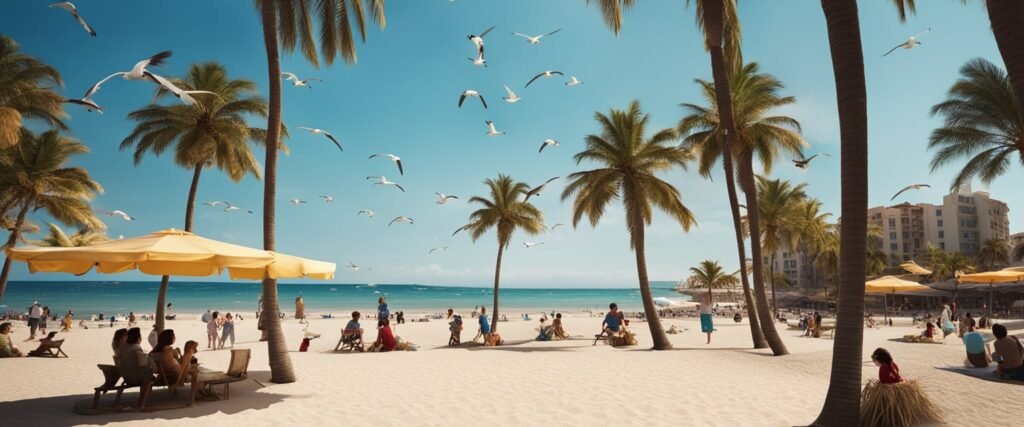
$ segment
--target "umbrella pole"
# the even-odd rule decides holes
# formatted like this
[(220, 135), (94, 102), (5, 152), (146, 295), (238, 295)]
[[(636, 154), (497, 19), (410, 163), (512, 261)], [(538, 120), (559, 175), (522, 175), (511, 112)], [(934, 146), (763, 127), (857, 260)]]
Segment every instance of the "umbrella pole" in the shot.
[(994, 307), (993, 305), (994, 301), (994, 296), (993, 285), (991, 281), (990, 282), (990, 300), (988, 308), (988, 317), (990, 317)]

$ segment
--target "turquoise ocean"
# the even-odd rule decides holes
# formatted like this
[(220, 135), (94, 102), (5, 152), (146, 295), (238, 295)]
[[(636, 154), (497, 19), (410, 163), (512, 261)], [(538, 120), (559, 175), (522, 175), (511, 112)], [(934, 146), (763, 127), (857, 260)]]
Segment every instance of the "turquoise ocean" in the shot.
[[(465, 311), (479, 305), (491, 306), (493, 297), (492, 288), (444, 286), (412, 284), (293, 284), (283, 283), (278, 285), (281, 309), (286, 312), (294, 312), (294, 299), (302, 295), (308, 313), (330, 313), (338, 315), (354, 310), (374, 310), (379, 296), (386, 295), (391, 311), (426, 312), (442, 311), (450, 307)], [(9, 283), (0, 312), (23, 312), (35, 301), (50, 308), (56, 316), (71, 310), (78, 316), (102, 313), (112, 314), (133, 312), (139, 314), (154, 312), (159, 285), (157, 281), (133, 282), (103, 281), (17, 281)], [(500, 311), (509, 314), (532, 310), (555, 311), (607, 310), (608, 303), (615, 302), (624, 310), (642, 310), (639, 289), (633, 288), (507, 288), (500, 291)], [(172, 281), (169, 286), (167, 300), (172, 303), (172, 313), (200, 313), (208, 309), (230, 312), (255, 313), (261, 290), (260, 283), (240, 282), (206, 282)], [(675, 282), (652, 282), (653, 297), (664, 297), (674, 300), (688, 300), (687, 296), (674, 292)]]

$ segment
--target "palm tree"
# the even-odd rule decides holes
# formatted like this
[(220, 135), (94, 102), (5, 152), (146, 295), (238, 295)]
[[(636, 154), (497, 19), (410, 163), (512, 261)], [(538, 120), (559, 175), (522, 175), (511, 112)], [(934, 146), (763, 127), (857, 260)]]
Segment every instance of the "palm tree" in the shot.
[[(830, 0), (821, 2), (826, 22), (835, 82), (840, 129), (841, 216), (845, 223), (840, 235), (840, 278), (835, 336), (829, 386), (823, 407), (813, 425), (853, 426), (859, 423), (863, 340), (864, 280), (866, 273), (866, 244), (868, 189), (868, 158), (867, 95), (857, 0)], [(887, 0), (897, 7), (901, 22), (906, 20), (907, 13), (915, 10), (915, 0)]]
[(713, 306), (713, 296), (712, 289), (721, 288), (730, 288), (739, 283), (739, 279), (734, 275), (730, 274), (726, 274), (717, 261), (705, 260), (700, 263), (697, 267), (692, 267), (689, 269), (692, 275), (689, 282), (693, 288), (708, 288), (708, 306)]
[(840, 250), (839, 235), (839, 228), (832, 225), (826, 233), (814, 256), (813, 266), (816, 271), (822, 275), (825, 279), (823, 286), (825, 291), (826, 303), (828, 302), (828, 292), (830, 284), (835, 287), (839, 279)]
[(1024, 261), (1024, 243), (1021, 243), (1014, 247), (1012, 251), (1011, 258), (1015, 261)]
[(469, 222), (465, 227), (474, 242), (493, 228), (496, 232), (498, 247), (494, 279), (494, 289), (492, 313), (492, 331), (497, 332), (499, 313), (499, 288), (501, 267), (504, 250), (507, 249), (516, 230), (521, 230), (530, 235), (537, 235), (545, 230), (542, 212), (532, 204), (519, 198), (528, 192), (530, 188), (525, 182), (517, 182), (507, 175), (499, 174), (496, 179), (488, 179), (483, 183), (489, 188), (490, 198), (475, 196), (468, 201), (484, 206), (469, 215)]
[(926, 250), (926, 255), (928, 259), (929, 268), (932, 272), (932, 278), (936, 281), (941, 281), (950, 279), (955, 277), (961, 273), (970, 273), (975, 270), (975, 266), (972, 260), (959, 252), (947, 252), (929, 244)]
[[(1024, 106), (1024, 34), (1019, 30), (1024, 27), (1024, 4), (1014, 1), (986, 0), (985, 2), (994, 36), (1003, 61), (1009, 72), (1011, 86), (1015, 89), (1016, 105)], [(1024, 110), (1017, 111), (1024, 117)]]
[[(766, 174), (770, 173), (775, 159), (784, 152), (798, 155), (805, 144), (799, 133), (799, 123), (790, 117), (769, 115), (774, 109), (793, 104), (796, 100), (791, 97), (781, 97), (776, 93), (783, 88), (783, 84), (769, 74), (761, 73), (756, 62), (734, 69), (730, 77), (732, 111), (719, 109), (717, 88), (714, 83), (701, 80), (696, 81), (701, 87), (709, 107), (705, 107), (694, 104), (681, 104), (687, 114), (682, 118), (679, 125), (680, 131), (685, 134), (684, 144), (700, 154), (699, 163), (702, 170), (708, 169), (717, 162), (717, 156), (726, 152), (723, 145), (730, 134), (735, 145), (728, 151), (740, 165), (738, 175), (750, 217), (751, 257), (759, 262), (753, 263), (754, 289), (757, 312), (765, 337), (775, 356), (789, 353), (775, 328), (773, 317), (769, 308), (764, 282), (761, 236), (753, 161), (755, 154), (761, 163)], [(735, 132), (728, 132), (724, 116), (719, 116), (719, 110), (734, 113)]]
[(625, 111), (611, 109), (609, 114), (596, 113), (595, 118), (602, 127), (601, 133), (588, 135), (585, 139), (586, 148), (574, 156), (578, 165), (585, 160), (601, 164), (600, 168), (574, 173), (567, 177), (570, 181), (560, 197), (563, 201), (573, 198), (573, 226), (576, 227), (585, 215), (595, 228), (611, 202), (621, 199), (625, 212), (627, 229), (631, 235), (630, 246), (635, 253), (641, 297), (653, 340), (654, 350), (664, 350), (672, 347), (659, 319), (650, 289), (645, 256), (645, 227), (652, 222), (653, 206), (669, 215), (687, 231), (697, 223), (690, 210), (683, 205), (679, 192), (675, 187), (659, 178), (655, 174), (677, 167), (685, 168), (692, 155), (690, 151), (670, 145), (678, 134), (671, 128), (661, 129), (648, 138), (646, 132), (650, 117), (642, 113), (638, 101), (633, 101)]
[[(60, 135), (56, 129), (43, 132), (37, 135), (23, 127), (19, 144), (0, 152), (0, 164), (8, 165), (0, 171), (0, 188), (4, 188), (6, 196), (13, 199), (18, 213), (13, 228), (3, 249), (14, 246), (18, 240), (28, 213), (41, 210), (58, 221), (66, 225), (101, 229), (105, 226), (93, 213), (90, 202), (96, 192), (102, 192), (102, 187), (90, 177), (85, 168), (67, 167), (66, 163), (75, 155), (89, 153), (88, 147), (73, 139)], [(0, 302), (2, 302), (9, 274), (11, 259), (6, 256), (0, 277)]]
[(1006, 74), (993, 63), (980, 58), (969, 60), (960, 70), (961, 78), (949, 89), (946, 100), (932, 107), (931, 114), (944, 116), (943, 126), (933, 131), (930, 137), (929, 148), (938, 150), (931, 161), (931, 168), (933, 172), (941, 167), (962, 159), (969, 159), (951, 183), (950, 188), (954, 189), (977, 178), (986, 184), (1008, 171), (1015, 153), (1019, 162), (1024, 162), (1024, 122), (1022, 111)]
[(975, 257), (976, 264), (984, 270), (991, 270), (1008, 265), (1010, 262), (1010, 255), (1011, 249), (1009, 241), (1004, 239), (989, 239), (983, 242), (983, 243)]
[(58, 225), (51, 223), (47, 223), (49, 232), (42, 240), (34, 241), (33, 244), (45, 247), (78, 247), (89, 246), (111, 240), (102, 230), (96, 230), (88, 228), (81, 228), (69, 237)]
[[(257, 88), (254, 82), (244, 79), (231, 79), (223, 65), (216, 62), (202, 62), (191, 66), (184, 80), (175, 83), (184, 89), (210, 91), (218, 95), (198, 95), (194, 106), (183, 105), (176, 102), (170, 105), (150, 105), (129, 114), (128, 118), (137, 122), (136, 128), (121, 142), (120, 150), (134, 150), (133, 160), (137, 167), (148, 152), (159, 156), (169, 149), (173, 150), (174, 162), (179, 166), (193, 171), (185, 212), (184, 231), (193, 231), (194, 208), (200, 177), (205, 168), (214, 167), (226, 173), (232, 181), (238, 182), (247, 175), (260, 176), (259, 163), (251, 149), (250, 143), (262, 146), (266, 137), (266, 130), (247, 126), (246, 119), (251, 116), (263, 118), (267, 116), (267, 102), (256, 94)], [(164, 312), (169, 276), (162, 276), (156, 305), (156, 328), (162, 331), (164, 327)], [(169, 93), (161, 89), (157, 94), (161, 96)]]
[(758, 214), (760, 220), (761, 240), (763, 249), (768, 255), (769, 272), (767, 276), (771, 279), (772, 295), (772, 308), (774, 317), (778, 318), (778, 310), (776, 299), (774, 261), (776, 252), (785, 248), (795, 251), (799, 247), (800, 239), (800, 233), (804, 225), (804, 217), (801, 208), (807, 197), (804, 191), (806, 184), (793, 185), (788, 181), (778, 179), (771, 180), (763, 176), (757, 176)]
[(53, 127), (63, 130), (67, 128), (61, 119), (66, 116), (63, 110), (63, 98), (53, 89), (62, 84), (59, 71), (33, 57), (20, 52), (17, 43), (8, 36), (0, 34), (0, 150), (16, 145), (20, 137), (24, 119), (39, 119)]
[[(350, 20), (355, 20), (362, 38), (365, 42), (364, 2), (369, 6), (368, 16), (382, 29), (385, 25), (384, 0), (325, 0), (314, 2), (307, 0), (256, 0), (255, 4), (260, 13), (268, 65), (269, 95), (269, 107), (267, 123), (263, 216), (264, 250), (275, 250), (274, 224), (275, 220), (276, 182), (278, 149), (281, 133), (281, 77), (279, 44), (286, 52), (294, 51), (298, 42), (305, 58), (318, 67), (319, 60), (313, 35), (312, 22), (317, 21), (320, 31), (319, 38), (321, 54), (327, 64), (331, 64), (339, 53), (345, 62), (352, 63), (356, 62), (356, 49)], [(291, 364), (280, 323), (276, 279), (263, 279), (264, 328), (268, 338), (269, 363), (271, 368), (271, 381), (275, 383), (288, 383), (296, 380)]]

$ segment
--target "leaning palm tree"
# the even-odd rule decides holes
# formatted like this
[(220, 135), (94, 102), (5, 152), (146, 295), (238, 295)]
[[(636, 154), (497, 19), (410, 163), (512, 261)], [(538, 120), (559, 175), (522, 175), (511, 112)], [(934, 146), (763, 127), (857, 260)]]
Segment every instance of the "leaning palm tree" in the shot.
[(984, 270), (991, 270), (1008, 265), (1010, 262), (1010, 255), (1011, 249), (1009, 241), (1004, 239), (987, 239), (980, 247), (975, 257), (976, 265)]
[(728, 288), (734, 287), (739, 283), (739, 279), (734, 275), (725, 273), (717, 261), (705, 260), (700, 263), (697, 267), (692, 267), (689, 269), (691, 273), (691, 287), (696, 288), (707, 288), (708, 292), (707, 303), (709, 307), (713, 305), (713, 289)]
[(677, 167), (685, 168), (692, 155), (690, 151), (671, 145), (677, 136), (674, 129), (662, 129), (648, 137), (646, 133), (650, 115), (643, 114), (637, 101), (633, 101), (626, 110), (611, 110), (608, 114), (596, 113), (595, 118), (601, 126), (601, 133), (588, 135), (585, 139), (586, 148), (574, 156), (577, 164), (586, 161), (598, 163), (600, 168), (570, 174), (569, 181), (561, 196), (563, 201), (573, 198), (573, 226), (576, 227), (585, 215), (595, 228), (611, 202), (621, 199), (625, 212), (627, 229), (630, 234), (630, 246), (635, 254), (641, 297), (653, 340), (654, 350), (664, 350), (672, 347), (662, 326), (651, 294), (646, 263), (645, 246), (645, 227), (651, 223), (654, 208), (661, 210), (681, 225), (685, 232), (697, 223), (690, 210), (683, 205), (679, 192), (675, 187), (659, 178), (655, 174)]
[[(129, 114), (128, 118), (137, 122), (136, 128), (121, 142), (120, 150), (133, 150), (133, 161), (137, 167), (149, 152), (159, 157), (169, 149), (173, 152), (173, 159), (176, 164), (193, 172), (185, 209), (184, 231), (192, 232), (195, 203), (200, 177), (205, 169), (213, 167), (225, 172), (232, 181), (238, 182), (248, 175), (260, 178), (259, 163), (252, 151), (250, 143), (260, 146), (265, 142), (266, 130), (247, 126), (247, 117), (267, 117), (267, 102), (256, 94), (257, 88), (254, 82), (244, 79), (231, 79), (223, 65), (216, 62), (205, 62), (192, 65), (184, 79), (175, 83), (186, 90), (210, 91), (215, 94), (196, 95), (196, 104), (191, 106), (175, 102), (169, 105), (152, 104)], [(164, 313), (169, 276), (162, 276), (156, 306), (156, 328), (162, 331), (164, 327)], [(161, 96), (169, 93), (161, 89), (157, 94)]]
[[(994, 37), (1004, 63), (1009, 73), (1009, 81), (1014, 90), (1017, 105), (1024, 105), (1024, 34), (1019, 30), (1024, 27), (1024, 4), (1017, 1), (985, 0), (986, 7)], [(1024, 109), (1017, 112), (1021, 114), (1024, 121)], [(962, 0), (965, 4), (968, 0)]]
[(780, 250), (785, 249), (796, 250), (800, 242), (800, 233), (804, 226), (804, 217), (801, 208), (807, 197), (804, 191), (805, 183), (793, 185), (788, 181), (779, 179), (771, 180), (763, 176), (757, 176), (758, 214), (760, 221), (760, 225), (762, 248), (768, 255), (767, 259), (769, 267), (768, 277), (771, 281), (771, 298), (774, 317), (778, 318), (778, 307), (776, 301), (776, 289), (774, 263), (776, 253)]
[[(263, 221), (264, 250), (275, 250), (274, 231), (278, 145), (280, 140), (281, 118), (281, 78), (279, 46), (286, 51), (294, 51), (298, 43), (305, 58), (315, 66), (320, 65), (313, 34), (313, 21), (319, 24), (320, 53), (327, 64), (331, 64), (339, 54), (345, 62), (354, 63), (356, 59), (355, 38), (350, 20), (355, 20), (361, 37), (365, 42), (366, 26), (364, 15), (364, 3), (370, 8), (367, 14), (382, 30), (385, 25), (384, 0), (323, 0), (314, 2), (307, 0), (255, 0), (256, 8), (260, 11), (265, 49), (267, 55), (269, 87), (269, 105), (267, 131), (264, 188)], [(263, 279), (264, 328), (267, 332), (271, 381), (277, 383), (295, 382), (295, 378), (278, 316), (278, 300), (276, 279)]]
[(1014, 261), (1024, 261), (1024, 243), (1020, 243), (1012, 249), (1011, 258)]
[(929, 148), (938, 150), (930, 163), (933, 172), (943, 166), (962, 160), (967, 160), (963, 167), (950, 184), (950, 188), (954, 189), (977, 178), (987, 184), (1008, 171), (1015, 156), (1019, 163), (1024, 163), (1024, 122), (1022, 111), (1006, 74), (999, 67), (984, 59), (976, 58), (963, 65), (960, 70), (961, 78), (949, 89), (946, 100), (932, 107), (931, 114), (943, 116), (943, 126), (933, 131), (929, 141)]
[(31, 242), (37, 246), (50, 247), (77, 247), (90, 246), (110, 240), (108, 236), (101, 230), (96, 230), (88, 228), (79, 228), (76, 232), (69, 236), (57, 225), (52, 223), (48, 223), (48, 233), (40, 240)]
[[(0, 164), (8, 165), (0, 171), (0, 188), (5, 188), (6, 195), (14, 200), (17, 213), (16, 220), (5, 245), (1, 249), (13, 246), (18, 240), (28, 212), (42, 211), (65, 225), (103, 229), (104, 225), (93, 213), (89, 202), (97, 192), (102, 192), (102, 187), (90, 177), (85, 168), (67, 167), (66, 163), (74, 156), (90, 152), (88, 147), (73, 139), (61, 135), (57, 129), (35, 134), (26, 129), (22, 129), (20, 141), (13, 147), (0, 151)], [(2, 302), (9, 274), (11, 259), (6, 256), (0, 276), (0, 302)]]
[(483, 206), (470, 214), (468, 224), (463, 227), (470, 235), (474, 242), (493, 228), (496, 232), (498, 247), (494, 278), (494, 289), (492, 313), (492, 331), (497, 332), (499, 313), (499, 290), (501, 266), (504, 250), (508, 248), (515, 230), (521, 230), (530, 235), (537, 235), (545, 230), (542, 212), (528, 201), (520, 200), (530, 189), (527, 183), (514, 181), (510, 176), (499, 174), (496, 179), (488, 179), (483, 183), (489, 188), (490, 198), (475, 196), (469, 199), (469, 203), (479, 204)]
[[(868, 190), (868, 170), (867, 95), (857, 0), (830, 0), (821, 2), (826, 22), (835, 82), (840, 129), (841, 216), (845, 223), (841, 233), (840, 243), (841, 247), (840, 278), (835, 336), (829, 386), (822, 410), (813, 425), (857, 425), (860, 418), (862, 370), (864, 295), (864, 279), (866, 271), (866, 242)], [(914, 12), (915, 0), (887, 0), (897, 7), (901, 23), (906, 20), (907, 12)]]
[[(719, 109), (718, 92), (714, 83), (697, 79), (708, 105), (682, 104), (687, 115), (680, 120), (679, 130), (686, 135), (683, 145), (699, 153), (699, 165), (702, 170), (709, 170), (723, 153), (729, 153), (740, 166), (737, 173), (750, 218), (751, 258), (763, 260), (758, 206), (753, 161), (755, 155), (765, 172), (770, 173), (776, 159), (784, 153), (799, 155), (805, 143), (799, 134), (799, 123), (790, 117), (770, 114), (774, 109), (795, 103), (795, 98), (779, 96), (777, 92), (783, 88), (783, 84), (769, 74), (761, 73), (756, 62), (734, 69), (730, 76), (731, 98), (732, 111)], [(769, 308), (764, 282), (763, 263), (757, 262), (752, 264), (756, 309), (766, 340), (776, 356), (789, 353), (775, 328), (773, 317)], [(718, 111), (730, 111), (735, 130), (730, 133), (724, 119), (730, 114), (720, 115)], [(729, 134), (733, 144), (726, 152), (724, 145)]]
[(62, 120), (66, 115), (63, 110), (63, 99), (54, 89), (62, 84), (59, 71), (33, 57), (19, 51), (18, 44), (8, 36), (0, 34), (0, 149), (8, 148), (18, 142), (24, 119), (37, 119), (45, 122), (51, 126), (62, 130), (67, 128)]

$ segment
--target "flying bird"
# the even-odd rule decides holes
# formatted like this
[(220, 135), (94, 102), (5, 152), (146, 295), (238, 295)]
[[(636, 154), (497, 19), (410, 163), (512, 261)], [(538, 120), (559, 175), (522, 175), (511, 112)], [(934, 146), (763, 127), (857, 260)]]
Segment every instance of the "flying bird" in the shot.
[(97, 37), (97, 33), (94, 30), (85, 20), (78, 12), (76, 6), (70, 2), (61, 2), (49, 5), (50, 8), (54, 7), (58, 7), (65, 10), (69, 12), (74, 19), (93, 37)]
[(927, 184), (913, 184), (905, 187), (900, 190), (894, 195), (892, 197), (889, 201), (892, 201), (901, 194), (909, 190), (918, 190), (922, 188), (931, 188), (931, 186)]
[(558, 146), (560, 145), (558, 141), (551, 139), (547, 139), (542, 142), (542, 144), (538, 152), (538, 153), (542, 153), (542, 152), (546, 147), (551, 146)]
[(357, 215), (366, 214), (369, 218), (373, 218), (375, 214), (375, 212), (371, 210), (367, 209), (364, 209), (357, 212)]
[(91, 112), (95, 111), (101, 114), (103, 113), (101, 105), (100, 106), (91, 99), (87, 97), (76, 99), (68, 99), (63, 102), (81, 105), (87, 109), (87, 111)]
[(436, 251), (440, 251), (445, 252), (448, 248), (448, 246), (443, 246), (439, 247), (431, 248), (428, 252), (428, 254), (431, 254)]
[(551, 78), (555, 75), (559, 75), (564, 76), (564, 73), (554, 70), (548, 70), (534, 76), (524, 87), (527, 87), (533, 82), (539, 78), (543, 77), (546, 78)]
[(172, 55), (172, 51), (163, 51), (136, 63), (131, 70), (127, 71), (116, 72), (106, 77), (96, 84), (87, 92), (86, 97), (87, 97), (99, 90), (99, 86), (106, 81), (116, 76), (120, 76), (125, 80), (141, 80), (148, 79), (152, 80), (158, 84), (160, 84), (147, 75), (148, 72), (147, 67), (152, 66), (158, 66), (163, 65), (166, 60)]
[(482, 53), (479, 53), (476, 57), (476, 58), (469, 57), (468, 60), (471, 61), (474, 66), (482, 66), (486, 68), (487, 67), (487, 63)]
[(405, 216), (399, 216), (390, 221), (388, 225), (389, 226), (396, 222), (400, 222), (412, 224), (414, 223), (413, 219)]
[(461, 94), (458, 105), (459, 109), (463, 104), (464, 100), (468, 97), (478, 97), (481, 101), (485, 109), (487, 109), (487, 104), (484, 98), (481, 93), (475, 90), (464, 90)]
[(543, 242), (523, 242), (523, 245), (528, 249), (532, 248), (535, 246), (542, 245), (545, 243)]
[(317, 197), (324, 199), (325, 203), (333, 203), (334, 201), (335, 200), (333, 196), (327, 195), (321, 195)]
[(296, 206), (307, 203), (306, 201), (298, 199), (291, 199), (289, 202), (294, 206)]
[(137, 219), (133, 217), (132, 217), (125, 212), (121, 210), (114, 210), (112, 211), (108, 211), (105, 213), (109, 216), (118, 216), (120, 217), (126, 221), (134, 221)]
[(908, 38), (906, 41), (897, 45), (881, 56), (885, 57), (894, 51), (900, 48), (907, 49), (907, 50), (912, 49), (916, 46), (922, 43), (917, 39), (930, 31), (930, 27), (928, 29)]
[(311, 89), (313, 87), (307, 83), (309, 82), (314, 81), (322, 82), (323, 80), (316, 78), (301, 79), (293, 73), (287, 72), (282, 72), (281, 75), (286, 81), (290, 81), (293, 86), (299, 87), (304, 86)]
[(303, 127), (299, 127), (299, 129), (306, 130), (315, 135), (323, 135), (330, 140), (338, 147), (340, 151), (344, 151), (341, 145), (335, 138), (332, 134), (324, 130), (316, 128)]
[(214, 201), (209, 201), (204, 203), (203, 205), (206, 206), (231, 205), (227, 202), (218, 200), (212, 200)]
[(831, 157), (828, 153), (819, 153), (807, 158), (801, 157), (800, 160), (793, 159), (792, 161), (798, 169), (806, 170), (810, 162), (815, 158), (819, 156)]
[(402, 163), (400, 157), (393, 154), (383, 153), (378, 154), (374, 154), (369, 157), (369, 159), (380, 157), (388, 157), (391, 161), (395, 162), (401, 175), (405, 176), (404, 174)]
[(559, 32), (562, 29), (560, 28), (549, 33), (536, 36), (531, 36), (524, 34), (516, 32), (512, 33), (513, 34), (521, 37), (525, 39), (529, 44), (534, 45), (540, 44), (541, 38), (555, 34)]
[(527, 192), (523, 202), (527, 202), (529, 198), (533, 196), (539, 196), (546, 185), (560, 177), (554, 177), (549, 179), (545, 182), (539, 186), (532, 189)]
[(405, 189), (398, 184), (394, 182), (389, 181), (385, 176), (369, 176), (365, 179), (369, 180), (372, 179), (378, 180), (372, 185), (392, 185), (398, 188), (404, 193)]
[(503, 85), (508, 95), (507, 97), (501, 98), (508, 103), (513, 104), (519, 102), (521, 99), (518, 95), (513, 92), (507, 85)]
[(549, 231), (553, 231), (560, 226), (564, 226), (564, 224), (562, 223), (557, 223), (555, 224), (549, 228), (548, 229)]
[(348, 264), (348, 268), (354, 271), (356, 271), (360, 270), (361, 267), (360, 266), (353, 263), (354, 262), (349, 261)]
[(484, 31), (478, 35), (471, 34), (466, 36), (472, 44), (473, 43), (476, 48), (478, 55), (482, 55), (484, 51), (484, 37), (491, 31), (496, 27), (492, 26)]
[(243, 211), (247, 212), (249, 214), (253, 214), (253, 211), (237, 206), (232, 205), (227, 203), (227, 207), (223, 210), (224, 212)]
[(582, 81), (578, 80), (576, 76), (571, 76), (569, 81), (565, 83), (565, 85), (571, 87), (579, 85), (585, 83)]
[(494, 136), (503, 135), (506, 133), (503, 131), (498, 131), (495, 126), (493, 122), (489, 120), (485, 122), (488, 127), (488, 131), (487, 134), (489, 136)]
[(211, 94), (216, 95), (214, 92), (202, 90), (185, 90), (180, 88), (165, 78), (149, 71), (145, 71), (144, 74), (156, 83), (180, 99), (185, 105), (195, 105), (195, 99), (190, 96), (193, 94)]
[(442, 205), (443, 205), (449, 202), (450, 200), (454, 199), (458, 199), (458, 197), (456, 196), (450, 195), (446, 195), (442, 193), (438, 192), (434, 194), (438, 196), (438, 200), (435, 204)]

